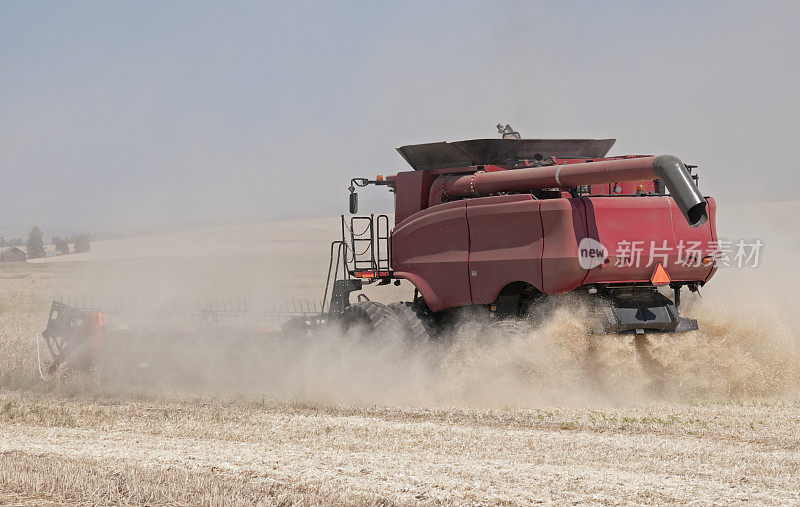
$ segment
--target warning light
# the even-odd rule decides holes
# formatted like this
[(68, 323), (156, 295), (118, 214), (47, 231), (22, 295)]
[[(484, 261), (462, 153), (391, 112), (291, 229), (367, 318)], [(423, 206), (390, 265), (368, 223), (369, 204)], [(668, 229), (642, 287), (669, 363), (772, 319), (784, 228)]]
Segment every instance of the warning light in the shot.
[(701, 261), (704, 265), (708, 265), (712, 263), (713, 259), (713, 257), (711, 256), (704, 256), (701, 260)]
[(391, 272), (387, 271), (382, 271), (378, 272), (374, 271), (355, 271), (351, 274), (357, 278), (363, 278), (368, 279), (382, 277), (389, 277)]
[(382, 181), (384, 180), (384, 176), (382, 175), (377, 175), (376, 180), (377, 181)]
[(658, 263), (654, 272), (651, 278), (651, 283), (656, 286), (669, 284), (670, 278), (662, 264)]

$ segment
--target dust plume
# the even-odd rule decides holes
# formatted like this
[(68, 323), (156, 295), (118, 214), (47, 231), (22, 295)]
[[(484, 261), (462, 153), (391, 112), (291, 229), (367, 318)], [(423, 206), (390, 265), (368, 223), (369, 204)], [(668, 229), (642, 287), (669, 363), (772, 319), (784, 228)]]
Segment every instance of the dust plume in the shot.
[[(652, 355), (656, 368), (641, 356), (631, 335), (594, 334), (596, 323), (588, 306), (575, 296), (552, 297), (547, 305), (526, 321), (513, 323), (468, 319), (430, 343), (410, 343), (331, 328), (303, 336), (282, 337), (253, 331), (259, 326), (220, 328), (205, 336), (172, 332), (167, 325), (109, 335), (97, 368), (101, 392), (150, 396), (222, 396), (331, 403), (427, 406), (509, 407), (614, 405), (656, 400), (713, 401), (792, 397), (800, 395), (800, 348), (792, 306), (794, 286), (791, 252), (798, 239), (787, 233), (791, 224), (774, 218), (798, 212), (796, 203), (726, 210), (719, 218), (721, 236), (763, 239), (766, 245), (761, 265), (753, 269), (721, 268), (701, 295), (684, 294), (682, 313), (699, 320), (699, 332), (648, 335), (647, 353)], [(146, 250), (154, 254), (143, 260), (132, 242), (125, 243), (120, 258), (109, 241), (77, 272), (85, 290), (144, 290), (139, 299), (147, 299), (153, 309), (166, 308), (176, 299), (189, 300), (224, 294), (250, 300), (299, 294), (317, 296), (323, 284), (316, 273), (327, 264), (325, 241), (336, 228), (336, 220), (266, 224), (233, 231), (224, 227), (193, 236), (188, 233)], [(368, 287), (368, 296), (382, 302), (409, 299), (408, 287)], [(258, 249), (240, 249), (238, 238), (246, 235)], [(317, 267), (294, 271), (298, 252), (304, 253), (303, 265)], [(191, 245), (203, 240), (204, 252)]]
[(767, 318), (737, 318), (738, 309), (703, 303), (693, 305), (692, 313), (702, 321), (703, 330), (676, 335), (649, 335), (650, 351), (663, 368), (656, 373), (645, 366), (630, 336), (593, 334), (591, 313), (572, 297), (554, 303), (548, 319), (540, 323), (529, 321), (498, 326), (478, 321), (467, 321), (436, 342), (412, 344), (331, 329), (306, 337), (269, 337), (232, 334), (199, 340), (144, 336), (109, 344), (101, 366), (104, 388), (117, 393), (241, 396), (328, 403), (470, 406), (483, 408), (530, 407), (549, 405), (613, 405), (641, 401), (670, 399), (675, 400), (725, 401), (761, 397), (784, 397), (800, 394), (800, 351), (789, 329)]

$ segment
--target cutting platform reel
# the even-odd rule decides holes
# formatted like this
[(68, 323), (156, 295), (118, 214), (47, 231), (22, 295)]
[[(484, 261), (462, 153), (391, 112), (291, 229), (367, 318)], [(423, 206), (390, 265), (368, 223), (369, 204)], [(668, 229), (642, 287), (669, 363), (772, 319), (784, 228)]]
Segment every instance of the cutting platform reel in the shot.
[(81, 369), (88, 370), (92, 368), (93, 358), (97, 357), (103, 346), (103, 314), (98, 311), (91, 311), (81, 310), (54, 300), (51, 307), (48, 320), (48, 326), (42, 334), (53, 360), (48, 368), (48, 373), (55, 374), (61, 369)]

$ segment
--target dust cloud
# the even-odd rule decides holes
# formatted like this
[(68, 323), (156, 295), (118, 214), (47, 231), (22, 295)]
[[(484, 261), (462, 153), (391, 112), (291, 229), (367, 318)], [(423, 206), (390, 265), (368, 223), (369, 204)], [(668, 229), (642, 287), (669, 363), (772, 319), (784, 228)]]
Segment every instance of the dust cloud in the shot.
[[(728, 209), (719, 218), (721, 237), (761, 238), (765, 245), (758, 268), (721, 268), (700, 296), (684, 292), (682, 314), (698, 319), (701, 330), (682, 334), (650, 334), (647, 349), (655, 361), (655, 367), (641, 357), (631, 335), (597, 335), (593, 313), (575, 296), (553, 297), (545, 308), (526, 321), (512, 323), (467, 319), (436, 340), (428, 343), (410, 343), (353, 332), (345, 333), (335, 326), (304, 336), (283, 336), (262, 331), (268, 324), (220, 326), (208, 333), (185, 333), (179, 327), (159, 323), (109, 334), (96, 369), (97, 389), (107, 394), (158, 397), (208, 396), (363, 405), (510, 407), (616, 405), (657, 400), (714, 401), (794, 397), (800, 394), (800, 343), (798, 339), (791, 251), (798, 245), (789, 223), (775, 218), (800, 212), (800, 202)], [(152, 308), (168, 308), (171, 300), (196, 301), (231, 293), (231, 299), (279, 298), (299, 294), (318, 298), (324, 283), (317, 274), (327, 266), (326, 230), (336, 230), (335, 220), (323, 220), (304, 225), (312, 228), (313, 242), (297, 232), (303, 228), (277, 223), (234, 233), (225, 228), (200, 235), (207, 244), (239, 245), (235, 238), (244, 233), (257, 248), (247, 248), (244, 256), (219, 246), (199, 254), (193, 246), (185, 247), (184, 255), (173, 245), (149, 257), (129, 258), (134, 247), (126, 242), (123, 258), (117, 259), (102, 247), (80, 269), (81, 290), (154, 287), (147, 298)], [(409, 287), (368, 289), (371, 299), (386, 302), (409, 298)], [(317, 268), (293, 272), (298, 252), (305, 252), (307, 265)], [(188, 245), (197, 240), (185, 235), (177, 244)]]
[(554, 304), (551, 316), (544, 323), (527, 321), (497, 326), (482, 321), (467, 321), (435, 342), (411, 344), (331, 328), (308, 337), (250, 335), (236, 332), (196, 339), (171, 336), (141, 335), (108, 342), (99, 367), (103, 388), (118, 394), (224, 396), (329, 403), (427, 406), (510, 407), (603, 405), (658, 400), (730, 401), (758, 397), (785, 397), (800, 394), (800, 350), (790, 329), (767, 318), (743, 318), (727, 307), (703, 303), (693, 305), (692, 312), (701, 322), (703, 330), (677, 335), (649, 335), (649, 350), (662, 367), (658, 372), (648, 368), (638, 353), (631, 336), (593, 334), (592, 315), (580, 302), (568, 297)]

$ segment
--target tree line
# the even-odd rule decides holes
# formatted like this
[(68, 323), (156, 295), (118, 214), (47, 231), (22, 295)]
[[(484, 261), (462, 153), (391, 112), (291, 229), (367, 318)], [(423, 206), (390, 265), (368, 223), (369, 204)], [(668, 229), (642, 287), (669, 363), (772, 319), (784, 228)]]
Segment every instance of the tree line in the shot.
[[(35, 225), (29, 234), (27, 239), (24, 243), (22, 238), (12, 238), (8, 240), (0, 236), (0, 247), (15, 247), (25, 245), (27, 248), (27, 257), (31, 259), (45, 257), (45, 252), (42, 230)], [(59, 254), (80, 253), (89, 251), (91, 238), (89, 234), (81, 234), (63, 237), (53, 236), (50, 240)], [(70, 244), (74, 245), (72, 251), (70, 249)]]

